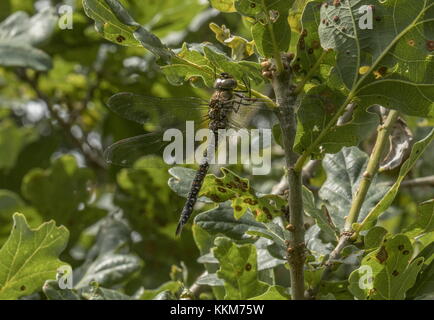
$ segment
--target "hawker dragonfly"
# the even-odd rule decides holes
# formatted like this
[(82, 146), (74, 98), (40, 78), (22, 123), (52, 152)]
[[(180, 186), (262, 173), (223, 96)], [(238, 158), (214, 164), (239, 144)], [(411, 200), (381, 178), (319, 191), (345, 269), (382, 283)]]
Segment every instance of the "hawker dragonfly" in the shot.
[[(271, 128), (277, 119), (268, 105), (270, 100), (247, 97), (236, 89), (238, 85), (237, 81), (228, 73), (221, 73), (214, 83), (214, 92), (209, 101), (195, 97), (173, 98), (163, 98), (137, 95), (130, 93), (119, 93), (111, 97), (108, 102), (108, 106), (113, 112), (126, 119), (148, 126), (153, 123), (155, 131), (119, 141), (106, 148), (104, 155), (106, 160), (109, 164), (131, 167), (137, 160), (147, 155), (159, 155), (167, 158), (167, 147), (174, 142), (165, 136), (169, 131), (185, 126), (179, 132), (188, 132), (188, 123), (193, 123), (200, 126), (206, 126), (209, 133), (207, 146), (203, 148), (202, 157), (198, 162), (199, 167), (194, 178), (176, 230), (176, 235), (180, 235), (183, 227), (187, 222), (192, 213), (205, 177), (211, 164), (216, 162), (216, 151), (222, 142), (222, 131), (231, 128), (239, 130), (233, 130), (235, 138), (239, 137), (239, 131), (248, 128), (259, 128), (261, 135), (267, 129), (271, 139)], [(151, 167), (157, 164), (152, 161), (144, 165)], [(186, 152), (182, 155), (185, 159), (190, 155)], [(261, 147), (265, 147), (264, 142)]]

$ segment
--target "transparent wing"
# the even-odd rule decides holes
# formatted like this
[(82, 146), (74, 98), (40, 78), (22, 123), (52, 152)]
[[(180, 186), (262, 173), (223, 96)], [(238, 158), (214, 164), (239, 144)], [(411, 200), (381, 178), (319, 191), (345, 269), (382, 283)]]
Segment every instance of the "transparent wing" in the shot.
[(203, 114), (207, 110), (208, 102), (203, 99), (194, 97), (172, 98), (164, 98), (138, 95), (131, 93), (118, 93), (111, 97), (107, 102), (108, 108), (121, 117), (128, 120), (141, 124), (146, 124), (152, 122), (156, 123), (159, 127), (163, 128), (168, 126), (175, 122), (181, 122), (187, 120), (200, 120)]
[(164, 148), (161, 131), (154, 133), (150, 133), (121, 140), (109, 146), (104, 152), (104, 157), (107, 163), (125, 167), (132, 167), (135, 162), (140, 158), (147, 155), (154, 154), (158, 155), (158, 153)]
[(231, 127), (238, 129), (243, 128), (272, 128), (277, 122), (277, 118), (275, 112), (275, 108), (271, 108), (269, 105), (270, 100), (251, 98), (253, 99), (245, 98), (246, 99), (241, 98), (236, 100), (234, 104), (234, 111), (230, 114), (229, 118)]
[[(105, 161), (109, 164), (125, 167), (132, 167), (137, 160), (143, 157), (153, 155), (151, 156), (163, 157), (165, 149), (174, 141), (182, 145), (178, 148), (182, 149), (182, 158), (186, 161), (191, 159), (192, 154), (186, 154), (189, 150), (186, 148), (187, 144), (187, 139), (192, 142), (193, 152), (202, 141), (195, 141), (197, 129), (208, 129), (207, 123), (209, 123), (205, 117), (197, 121), (187, 123), (181, 120), (179, 123), (174, 123), (169, 127), (153, 132), (120, 140), (109, 146), (104, 152)], [(166, 164), (150, 163), (146, 164), (142, 158), (140, 166), (153, 167), (159, 167), (168, 165), (169, 159), (163, 159), (168, 162)], [(177, 163), (180, 164), (181, 159), (177, 158)], [(171, 158), (167, 156), (165, 158)]]

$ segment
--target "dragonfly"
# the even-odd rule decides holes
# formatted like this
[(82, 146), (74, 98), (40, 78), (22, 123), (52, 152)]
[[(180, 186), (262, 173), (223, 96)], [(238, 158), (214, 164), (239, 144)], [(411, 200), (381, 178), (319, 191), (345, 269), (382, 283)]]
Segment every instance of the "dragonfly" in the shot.
[[(192, 214), (205, 178), (221, 138), (219, 130), (231, 128), (239, 129), (251, 126), (251, 120), (255, 120), (255, 115), (264, 114), (253, 127), (270, 128), (276, 121), (276, 117), (268, 104), (270, 100), (259, 98), (251, 98), (244, 95), (245, 91), (237, 91), (238, 81), (228, 73), (224, 72), (219, 75), (214, 84), (214, 92), (209, 100), (202, 99), (197, 97), (165, 98), (139, 95), (131, 93), (118, 93), (111, 97), (107, 104), (110, 110), (128, 120), (144, 125), (155, 124), (156, 129), (152, 132), (118, 141), (107, 148), (103, 154), (107, 163), (131, 168), (138, 159), (142, 159), (146, 155), (158, 155), (163, 156), (165, 148), (172, 142), (164, 138), (164, 132), (169, 128), (178, 128), (185, 124), (186, 119), (202, 125), (206, 125), (211, 135), (210, 142), (203, 152), (203, 156), (193, 180), (184, 206), (182, 210), (176, 231), (176, 236), (180, 235), (183, 228)], [(140, 164), (148, 167), (159, 166), (154, 160)]]

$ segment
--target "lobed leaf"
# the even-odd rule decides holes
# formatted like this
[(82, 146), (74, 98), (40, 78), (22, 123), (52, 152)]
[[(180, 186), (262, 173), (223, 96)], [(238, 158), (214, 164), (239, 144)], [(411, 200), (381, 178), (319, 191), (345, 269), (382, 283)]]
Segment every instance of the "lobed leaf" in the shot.
[(154, 54), (157, 58), (161, 58), (163, 61), (168, 62), (173, 54), (161, 41), (159, 38), (136, 22), (117, 0), (83, 0), (83, 7), (87, 15), (91, 18), (95, 20), (95, 29), (105, 38), (111, 41), (125, 46), (144, 47)]
[(23, 214), (16, 213), (13, 217), (14, 223), (11, 234), (6, 242), (0, 250), (0, 299), (17, 299), (22, 296), (28, 295), (42, 288), (42, 286), (47, 279), (55, 279), (58, 268), (66, 264), (57, 258), (65, 248), (68, 240), (69, 232), (64, 226), (56, 227), (54, 220), (44, 223), (36, 229), (30, 229)]
[(383, 243), (381, 247), (363, 258), (361, 267), (353, 272), (349, 278), (349, 290), (359, 299), (388, 300), (402, 300), (406, 298), (406, 293), (413, 285), (422, 266), (423, 258), (419, 258), (411, 261), (413, 249), (409, 240), (405, 235), (397, 235)]

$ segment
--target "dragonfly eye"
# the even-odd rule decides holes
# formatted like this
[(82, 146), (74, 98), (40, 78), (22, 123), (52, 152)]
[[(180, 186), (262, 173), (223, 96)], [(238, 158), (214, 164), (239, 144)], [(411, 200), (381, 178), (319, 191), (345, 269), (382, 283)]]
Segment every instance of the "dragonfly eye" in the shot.
[(232, 76), (227, 73), (222, 73), (220, 77), (215, 81), (214, 86), (215, 89), (224, 89), (231, 90), (236, 88), (237, 86), (237, 82)]

